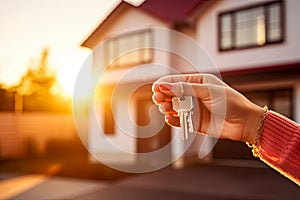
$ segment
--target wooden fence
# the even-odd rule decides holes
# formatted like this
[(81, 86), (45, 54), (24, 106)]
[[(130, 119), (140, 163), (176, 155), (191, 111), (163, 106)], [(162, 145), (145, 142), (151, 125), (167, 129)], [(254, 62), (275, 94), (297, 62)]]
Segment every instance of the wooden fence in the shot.
[(71, 113), (55, 113), (33, 112), (25, 112), (21, 113), (15, 112), (0, 112), (0, 159), (20, 158), (25, 157), (32, 154), (41, 154), (45, 153), (47, 147), (47, 143), (52, 140), (70, 140), (76, 137), (78, 137), (76, 131), (72, 115)]

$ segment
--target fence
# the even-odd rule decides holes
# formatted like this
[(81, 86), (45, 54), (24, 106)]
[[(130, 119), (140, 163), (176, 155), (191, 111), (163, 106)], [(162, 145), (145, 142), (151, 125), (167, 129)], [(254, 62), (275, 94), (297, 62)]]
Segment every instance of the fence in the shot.
[(25, 112), (21, 113), (15, 112), (0, 112), (0, 159), (20, 158), (32, 155), (38, 155), (46, 153), (47, 147), (50, 141), (66, 141), (71, 140), (77, 137), (72, 115), (71, 113), (58, 113), (36, 112)]

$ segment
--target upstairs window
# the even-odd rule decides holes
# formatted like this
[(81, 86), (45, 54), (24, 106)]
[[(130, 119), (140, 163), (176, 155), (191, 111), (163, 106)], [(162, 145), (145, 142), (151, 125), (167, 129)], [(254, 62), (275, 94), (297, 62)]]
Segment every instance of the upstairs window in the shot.
[[(106, 54), (107, 63), (109, 63), (109, 68), (114, 69), (134, 66), (151, 62), (152, 58), (152, 50), (146, 47), (151, 46), (152, 38), (152, 34), (151, 30), (147, 29), (146, 30), (136, 31), (127, 33), (111, 38), (106, 44), (105, 54)], [(131, 49), (137, 49), (130, 52), (126, 52)], [(117, 58), (118, 55), (122, 55), (121, 56)]]
[(246, 48), (263, 46), (269, 44), (282, 42), (284, 39), (284, 26), (283, 1), (276, 1), (274, 2), (270, 2), (258, 6), (254, 6), (236, 10), (234, 11), (224, 12), (219, 15), (219, 47), (220, 51)]

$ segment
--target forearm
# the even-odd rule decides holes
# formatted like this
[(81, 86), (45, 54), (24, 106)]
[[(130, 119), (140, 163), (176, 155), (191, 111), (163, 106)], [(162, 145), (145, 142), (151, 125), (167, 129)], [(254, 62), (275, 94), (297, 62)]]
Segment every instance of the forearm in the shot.
[(257, 147), (258, 152), (258, 157), (263, 161), (278, 171), (282, 174), (289, 178), (299, 185), (300, 185), (300, 125), (288, 119), (283, 116), (271, 111), (268, 111), (267, 116), (264, 123), (263, 130), (262, 134), (260, 135), (260, 139), (259, 143)]

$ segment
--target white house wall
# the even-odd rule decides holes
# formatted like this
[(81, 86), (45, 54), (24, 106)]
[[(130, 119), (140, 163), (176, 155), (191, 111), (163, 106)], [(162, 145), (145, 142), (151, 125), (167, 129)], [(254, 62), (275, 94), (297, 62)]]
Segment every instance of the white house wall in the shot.
[[(103, 59), (105, 51), (104, 46), (94, 48), (93, 57), (93, 70), (97, 75), (102, 74), (101, 78), (97, 81), (104, 85), (114, 85), (122, 87), (112, 99), (112, 104), (115, 123), (115, 132), (111, 135), (105, 135), (100, 132), (103, 120), (103, 108), (101, 108), (101, 103), (98, 104), (97, 117), (97, 121), (93, 117), (94, 113), (91, 111), (91, 116), (89, 134), (89, 148), (95, 157), (107, 163), (130, 163), (135, 162), (134, 156), (128, 159), (128, 156), (124, 157), (125, 153), (121, 151), (132, 152), (136, 152), (136, 141), (135, 137), (137, 133), (136, 118), (136, 104), (135, 100), (129, 101), (128, 94), (132, 93), (131, 89), (133, 89), (126, 84), (136, 83), (142, 81), (152, 81), (170, 72), (164, 68), (161, 70), (157, 70), (161, 65), (168, 66), (169, 64), (169, 59), (168, 54), (157, 51), (154, 51), (153, 60), (153, 64), (146, 64), (144, 72), (133, 73), (126, 77), (126, 74), (131, 73), (134, 68), (126, 68), (124, 69), (107, 71), (103, 74), (101, 73), (106, 67)], [(103, 31), (99, 41), (109, 38), (128, 31), (133, 31), (137, 29), (153, 27), (166, 27), (168, 25), (144, 13), (132, 8), (127, 11), (123, 11), (116, 19), (112, 19), (109, 27), (108, 27)], [(169, 45), (169, 38), (168, 34), (162, 34), (156, 31), (153, 31), (154, 40), (153, 41), (153, 45), (159, 44), (167, 48)], [(108, 142), (104, 139), (106, 138), (110, 141)], [(127, 116), (124, 119), (124, 114)], [(106, 96), (102, 98), (105, 100)], [(94, 77), (97, 79), (100, 77)]]
[(259, 1), (245, 0), (241, 1), (237, 0), (225, 0), (223, 1), (218, 1), (212, 4), (203, 11), (201, 13), (196, 22), (196, 39), (206, 50), (221, 71), (241, 69), (258, 66), (269, 66), (278, 64), (295, 62), (300, 60), (300, 40), (299, 36), (300, 34), (299, 17), (298, 15), (300, 7), (300, 1), (296, 0), (290, 0), (284, 1), (285, 5), (285, 42), (256, 48), (240, 50), (236, 50), (224, 52), (219, 52), (218, 47), (218, 14), (222, 12), (227, 11), (255, 4), (262, 3), (265, 1)]

